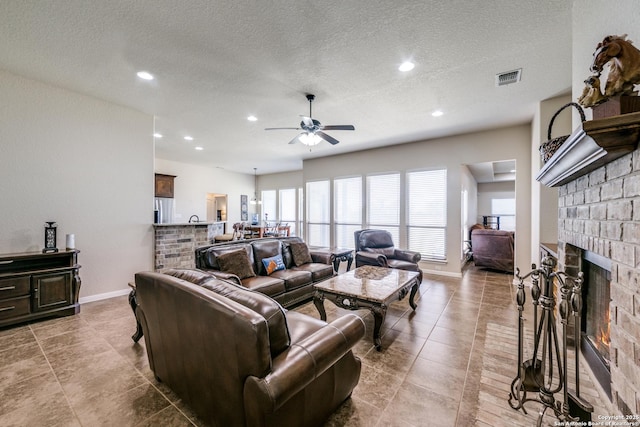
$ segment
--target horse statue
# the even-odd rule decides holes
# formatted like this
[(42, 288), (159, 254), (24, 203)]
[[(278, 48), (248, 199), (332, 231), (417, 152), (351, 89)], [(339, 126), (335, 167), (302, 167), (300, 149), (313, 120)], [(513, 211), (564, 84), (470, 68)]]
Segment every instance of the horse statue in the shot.
[(584, 107), (593, 107), (600, 104), (609, 99), (603, 95), (600, 89), (600, 79), (596, 76), (590, 76), (588, 79), (584, 80), (585, 86), (582, 95), (577, 99), (578, 103)]
[(604, 38), (602, 42), (598, 44), (593, 55), (594, 58), (589, 70), (594, 73), (599, 77), (605, 64), (610, 63), (609, 71), (604, 90), (604, 96), (609, 97), (620, 95), (635, 95), (634, 89), (634, 85), (640, 83), (640, 50), (633, 46), (632, 41), (626, 39), (626, 33), (621, 36), (611, 35)]

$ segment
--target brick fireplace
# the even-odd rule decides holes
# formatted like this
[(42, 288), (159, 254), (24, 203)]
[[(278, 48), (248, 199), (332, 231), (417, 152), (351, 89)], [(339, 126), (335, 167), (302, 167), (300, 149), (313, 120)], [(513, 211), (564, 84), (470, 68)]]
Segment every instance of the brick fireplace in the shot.
[[(558, 268), (572, 275), (587, 268), (582, 254), (591, 253), (610, 261), (609, 291), (610, 341), (609, 348), (610, 384), (612, 403), (625, 414), (640, 414), (640, 152), (637, 148), (640, 115), (634, 114), (633, 118), (629, 115), (621, 122), (616, 119), (624, 116), (587, 122), (566, 141), (574, 148), (563, 146), (555, 156), (565, 157), (565, 166), (559, 165), (563, 160), (557, 161), (555, 165), (545, 164), (537, 179), (548, 186), (557, 186), (559, 190), (558, 247)], [(599, 126), (608, 141), (626, 141), (625, 153), (608, 147), (603, 147), (601, 135), (588, 131)], [(586, 166), (582, 165), (584, 158), (594, 158), (597, 151), (601, 157)], [(560, 166), (561, 171), (552, 171)]]

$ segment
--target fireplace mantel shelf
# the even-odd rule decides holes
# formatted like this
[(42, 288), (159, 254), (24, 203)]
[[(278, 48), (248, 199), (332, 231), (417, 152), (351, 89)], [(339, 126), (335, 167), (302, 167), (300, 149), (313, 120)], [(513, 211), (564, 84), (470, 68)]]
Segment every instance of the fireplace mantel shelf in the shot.
[(548, 187), (553, 187), (562, 185), (588, 173), (636, 149), (640, 138), (640, 112), (637, 112), (584, 122), (575, 130), (541, 169), (535, 179)]

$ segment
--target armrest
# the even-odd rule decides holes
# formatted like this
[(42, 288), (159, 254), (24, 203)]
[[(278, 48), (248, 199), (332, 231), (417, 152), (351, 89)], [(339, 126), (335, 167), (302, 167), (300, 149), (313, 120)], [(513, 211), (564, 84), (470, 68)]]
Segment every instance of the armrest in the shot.
[(395, 249), (394, 256), (395, 259), (397, 259), (410, 262), (417, 263), (419, 262), (421, 258), (421, 253), (417, 252), (406, 250)]
[(219, 279), (226, 280), (238, 285), (242, 285), (241, 279), (236, 275), (229, 273), (224, 272), (217, 270), (203, 270), (215, 277)]
[(272, 370), (264, 379), (249, 375), (245, 381), (244, 397), (245, 402), (252, 401), (251, 406), (258, 406), (262, 408), (268, 413), (273, 413), (292, 397), (332, 366), (348, 352), (364, 336), (365, 330), (364, 322), (354, 314), (347, 314), (335, 320), (289, 348), (274, 359)]
[(377, 253), (360, 251), (361, 252), (356, 252), (356, 266), (365, 265), (370, 265), (377, 266), (388, 267), (387, 259), (385, 255)]
[(327, 264), (331, 264), (333, 260), (333, 257), (331, 253), (326, 251), (318, 251), (310, 250), (311, 257), (313, 262), (318, 263)]

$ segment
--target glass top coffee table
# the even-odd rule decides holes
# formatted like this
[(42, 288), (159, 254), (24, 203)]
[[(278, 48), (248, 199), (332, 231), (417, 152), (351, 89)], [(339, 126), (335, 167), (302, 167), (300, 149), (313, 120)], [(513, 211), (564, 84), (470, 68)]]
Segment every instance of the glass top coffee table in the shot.
[(314, 303), (320, 315), (321, 319), (326, 321), (326, 313), (324, 307), (324, 298), (328, 299), (339, 307), (351, 310), (370, 309), (374, 317), (374, 322), (373, 340), (377, 350), (381, 351), (381, 343), (380, 330), (385, 318), (388, 305), (393, 301), (402, 300), (411, 289), (409, 303), (412, 309), (416, 309), (414, 297), (420, 285), (417, 272), (374, 266), (361, 266), (356, 269), (315, 284)]

